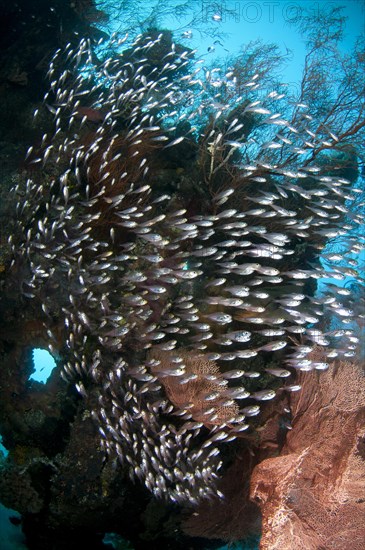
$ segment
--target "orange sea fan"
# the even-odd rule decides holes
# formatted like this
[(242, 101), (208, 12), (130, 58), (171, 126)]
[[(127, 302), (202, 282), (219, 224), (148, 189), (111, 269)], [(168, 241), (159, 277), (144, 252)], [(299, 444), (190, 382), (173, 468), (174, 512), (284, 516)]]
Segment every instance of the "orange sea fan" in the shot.
[(219, 378), (220, 372), (219, 367), (215, 362), (208, 359), (202, 354), (196, 354), (190, 351), (182, 351), (177, 354), (183, 360), (184, 374), (180, 375), (170, 374), (175, 367), (176, 363), (172, 363), (173, 354), (169, 352), (153, 351), (153, 358), (159, 360), (159, 365), (152, 368), (152, 372), (158, 377), (165, 390), (168, 397), (175, 407), (181, 410), (187, 409), (195, 422), (201, 422), (208, 427), (229, 423), (238, 416), (239, 410), (238, 404), (227, 396), (227, 381)]
[[(263, 531), (260, 548), (264, 550), (292, 550), (294, 543), (296, 548), (306, 550), (330, 549), (345, 550), (350, 548), (362, 550), (365, 533), (363, 487), (365, 475), (364, 447), (365, 407), (365, 380), (363, 366), (356, 362), (339, 361), (317, 377), (303, 371), (298, 378), (303, 387), (301, 392), (291, 396), (292, 428), (288, 435), (280, 456), (265, 460), (254, 469), (251, 481), (251, 498), (259, 504), (263, 517)], [(322, 351), (317, 350), (319, 358)]]

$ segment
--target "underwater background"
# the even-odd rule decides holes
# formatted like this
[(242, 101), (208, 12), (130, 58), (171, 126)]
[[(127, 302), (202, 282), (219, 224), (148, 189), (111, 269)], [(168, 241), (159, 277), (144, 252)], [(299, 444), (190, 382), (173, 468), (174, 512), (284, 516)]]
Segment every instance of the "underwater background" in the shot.
[(365, 428), (364, 341), (365, 298), (364, 83), (364, 4), (360, 1), (249, 2), (236, 0), (138, 1), (19, 1), (10, 6), (1, 0), (0, 125), (1, 186), (0, 211), (0, 548), (59, 549), (65, 548), (196, 549), (360, 549), (363, 545)]

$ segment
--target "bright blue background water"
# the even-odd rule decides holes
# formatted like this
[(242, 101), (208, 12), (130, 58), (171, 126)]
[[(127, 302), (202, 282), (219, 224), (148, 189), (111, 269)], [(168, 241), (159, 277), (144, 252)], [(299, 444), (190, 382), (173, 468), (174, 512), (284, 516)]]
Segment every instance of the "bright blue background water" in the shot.
[(56, 364), (55, 360), (52, 356), (47, 350), (39, 348), (33, 348), (33, 355), (34, 371), (30, 378), (32, 380), (37, 381), (42, 383), (46, 382)]
[[(224, 48), (228, 49), (230, 54), (237, 54), (242, 45), (261, 38), (264, 43), (275, 43), (280, 47), (282, 54), (287, 54), (287, 47), (293, 53), (283, 73), (283, 81), (297, 89), (304, 65), (305, 49), (304, 43), (298, 32), (291, 22), (307, 10), (312, 14), (317, 14), (319, 10), (324, 7), (329, 8), (337, 6), (344, 6), (343, 14), (347, 17), (344, 39), (341, 45), (343, 51), (350, 51), (356, 37), (364, 30), (365, 5), (361, 0), (329, 1), (315, 1), (307, 0), (296, 2), (289, 2), (285, 0), (263, 1), (228, 0), (215, 2), (208, 0), (203, 0), (196, 2), (202, 11), (202, 20), (210, 24), (215, 14), (222, 18), (216, 24), (220, 31), (228, 35), (221, 41), (222, 45), (215, 45), (215, 51), (208, 55), (212, 57), (228, 55)], [(212, 42), (209, 38), (203, 39), (197, 33), (193, 33), (191, 44), (202, 53), (206, 53)], [(188, 19), (177, 21), (173, 17), (166, 19), (166, 28), (172, 28), (189, 23)]]
[[(195, 7), (185, 18), (177, 17), (175, 12), (171, 9), (171, 15), (159, 21), (160, 27), (176, 31), (176, 39), (190, 47), (198, 50), (198, 54), (206, 56), (209, 62), (215, 58), (238, 54), (242, 45), (260, 39), (265, 43), (274, 43), (278, 45), (282, 54), (286, 54), (288, 49), (292, 52), (282, 73), (283, 82), (288, 83), (290, 92), (297, 90), (304, 64), (305, 48), (304, 42), (298, 31), (291, 23), (306, 11), (313, 15), (318, 14), (319, 10), (342, 6), (342, 14), (347, 18), (343, 40), (340, 46), (343, 52), (350, 52), (357, 36), (365, 31), (365, 4), (363, 0), (323, 1), (304, 0), (298, 1), (276, 0), (249, 1), (243, 0), (196, 0), (191, 4)], [(198, 31), (210, 30), (224, 35), (219, 44), (214, 44), (214, 38), (205, 37)], [(143, 1), (135, 0), (132, 4), (148, 6), (157, 4), (156, 0)], [(107, 27), (111, 32), (120, 28), (120, 22), (110, 23)], [(105, 7), (114, 5), (116, 0), (105, 1), (98, 2)], [(182, 32), (192, 30), (192, 37), (183, 39)], [(182, 0), (176, 0), (170, 4), (177, 5), (181, 4)], [(190, 23), (196, 18), (196, 23)]]

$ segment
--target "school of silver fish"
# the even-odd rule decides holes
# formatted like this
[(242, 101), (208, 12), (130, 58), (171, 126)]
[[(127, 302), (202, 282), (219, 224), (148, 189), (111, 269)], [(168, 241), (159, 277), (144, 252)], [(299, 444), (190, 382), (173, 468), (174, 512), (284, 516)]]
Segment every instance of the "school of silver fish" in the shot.
[[(283, 95), (272, 91), (259, 100), (260, 80), (256, 75), (247, 82), (245, 90), (228, 103), (220, 93), (217, 78), (187, 51), (177, 53), (174, 43), (159, 68), (148, 65), (149, 52), (161, 42), (162, 34), (155, 38), (140, 35), (129, 48), (134, 48), (134, 64), (121, 53), (96, 62), (89, 40), (82, 40), (76, 50), (69, 45), (56, 53), (49, 67), (50, 89), (35, 117), (45, 108), (54, 116), (54, 134), (43, 136), (41, 148), (30, 147), (26, 157), (49, 176), (40, 183), (35, 176), (16, 188), (19, 232), (8, 239), (14, 251), (13, 269), (25, 264), (22, 294), (39, 302), (45, 319), (61, 319), (66, 337), (62, 377), (73, 382), (85, 398), (98, 387), (98, 401), (92, 412), (99, 429), (103, 448), (125, 466), (133, 479), (138, 478), (153, 494), (179, 504), (195, 505), (203, 498), (220, 494), (215, 485), (222, 463), (220, 445), (233, 440), (249, 427), (249, 419), (259, 414), (259, 403), (275, 398), (276, 391), (299, 391), (294, 372), (325, 369), (336, 357), (354, 357), (359, 342), (352, 324), (365, 315), (352, 312), (343, 283), (348, 276), (363, 284), (355, 260), (350, 268), (342, 255), (328, 254), (332, 280), (323, 296), (308, 291), (309, 284), (329, 275), (320, 263), (302, 266), (295, 263), (297, 238), (317, 249), (318, 256), (328, 240), (340, 237), (350, 240), (349, 257), (365, 247), (365, 238), (350, 235), (364, 221), (350, 210), (357, 195), (347, 180), (323, 173), (310, 154), (323, 145), (305, 104), (297, 104), (289, 121), (274, 109)], [(207, 139), (210, 175), (240, 152), (241, 186), (255, 181), (257, 191), (245, 196), (244, 208), (233, 200), (237, 187), (221, 188), (212, 198), (210, 214), (191, 215), (185, 208), (175, 209), (172, 195), (156, 193), (156, 183), (149, 175), (149, 162), (137, 149), (147, 131), (164, 154), (203, 131), (196, 125), (204, 109), (214, 114), (212, 128)], [(111, 197), (104, 183), (110, 176), (107, 161), (100, 165), (98, 191), (87, 183), (88, 159), (108, 140), (110, 147), (122, 132), (135, 148), (135, 163), (142, 175), (134, 182), (123, 172), (118, 177), (128, 182), (122, 193)], [(199, 395), (206, 420), (195, 419), (189, 401), (179, 408), (166, 397), (164, 387), (177, 381), (183, 389), (192, 388), (198, 373), (186, 370), (182, 351), (194, 354), (202, 361), (219, 366), (200, 375), (213, 390)], [(257, 117), (264, 141), (247, 140), (240, 132), (242, 124), (237, 117), (224, 126), (229, 113), (247, 97), (245, 112)], [(106, 238), (97, 238), (94, 229), (101, 214), (94, 207), (103, 201), (111, 220)], [(91, 117), (86, 104), (95, 118), (94, 137), (90, 144), (78, 139)], [(59, 343), (50, 322), (47, 326), (50, 352), (60, 354)], [(177, 124), (186, 120), (195, 126), (185, 135), (175, 134)], [(234, 416), (218, 424), (219, 412), (236, 405)], [(234, 89), (234, 72), (220, 76), (227, 89)], [(122, 49), (128, 38), (112, 37), (109, 48)], [(336, 319), (336, 328), (324, 328), (324, 318)], [(320, 346), (323, 359), (313, 360), (310, 353)], [(325, 146), (329, 148), (336, 143), (336, 136), (327, 135)], [(263, 375), (278, 390), (258, 384)], [(254, 370), (257, 357), (264, 359), (266, 367)], [(129, 241), (118, 241), (119, 233), (128, 231)], [(255, 391), (245, 389), (256, 380)], [(300, 208), (293, 209), (293, 196)]]

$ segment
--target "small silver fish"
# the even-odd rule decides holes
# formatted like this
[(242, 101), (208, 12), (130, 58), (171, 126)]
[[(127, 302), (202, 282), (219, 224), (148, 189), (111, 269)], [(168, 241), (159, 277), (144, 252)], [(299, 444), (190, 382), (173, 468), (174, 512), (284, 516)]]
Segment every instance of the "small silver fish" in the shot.
[(274, 390), (260, 390), (262, 391), (253, 392), (251, 395), (251, 397), (257, 400), (261, 401), (270, 400), (274, 398), (276, 394)]
[(215, 313), (212, 313), (204, 316), (219, 324), (227, 324), (232, 322), (232, 316), (228, 314), (219, 312)]

